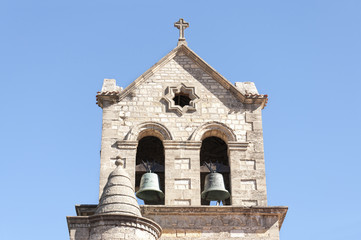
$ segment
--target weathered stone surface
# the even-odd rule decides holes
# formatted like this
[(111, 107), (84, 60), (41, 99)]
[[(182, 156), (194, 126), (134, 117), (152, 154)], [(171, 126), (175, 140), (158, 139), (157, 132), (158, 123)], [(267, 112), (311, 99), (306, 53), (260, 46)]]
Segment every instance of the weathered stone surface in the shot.
[[(287, 207), (268, 207), (266, 185), (261, 111), (267, 103), (267, 95), (259, 94), (253, 82), (237, 82), (233, 85), (191, 50), (187, 46), (184, 36), (184, 29), (189, 26), (183, 19), (174, 24), (180, 31), (178, 46), (123, 90), (114, 79), (105, 79), (102, 91), (97, 93), (97, 103), (103, 110), (100, 176), (99, 190), (100, 202), (98, 206), (83, 205), (77, 207), (78, 217), (68, 217), (70, 237), (74, 240), (133, 239), (158, 239), (163, 228), (162, 239), (210, 239), (279, 240), (279, 231), (287, 211)], [(134, 188), (139, 187), (140, 176), (145, 172), (145, 167), (139, 162), (150, 155), (154, 156), (157, 151), (157, 164), (162, 166), (157, 170), (165, 196), (163, 205), (141, 207), (142, 215), (150, 219), (141, 218), (140, 210), (134, 195)], [(203, 162), (220, 159), (221, 171), (231, 198), (222, 203), (228, 206), (205, 206), (210, 203), (201, 199), (205, 176), (208, 172)], [(210, 139), (218, 143), (209, 146), (205, 143)], [(123, 167), (114, 167), (114, 162), (122, 163)], [(149, 139), (160, 144), (153, 146)], [(149, 151), (141, 150), (148, 147)]]
[(274, 240), (279, 239), (279, 229), (282, 224), (288, 207), (254, 207), (250, 208), (242, 207), (233, 207), (229, 206), (225, 207), (209, 207), (205, 206), (199, 207), (181, 207), (153, 206), (141, 206), (143, 216), (152, 219), (160, 224), (163, 230), (162, 239), (196, 239), (233, 239), (266, 240), (270, 239)]
[[(70, 237), (70, 240), (100, 240), (123, 239), (130, 239), (155, 240), (159, 238), (161, 234), (161, 227), (156, 223), (151, 220), (141, 217), (140, 209), (134, 195), (134, 189), (132, 188), (130, 178), (123, 168), (123, 161), (119, 159), (116, 162), (117, 167), (109, 176), (108, 181), (105, 187), (98, 206), (95, 208), (89, 206), (85, 206), (77, 210), (78, 215), (83, 215), (78, 210), (85, 210), (87, 214), (81, 217), (67, 217)], [(90, 212), (87, 208), (93, 209)]]
[(161, 235), (162, 229), (158, 224), (151, 220), (141, 217), (126, 215), (103, 214), (105, 215), (95, 215), (83, 217), (67, 217), (70, 239), (71, 240), (109, 240), (113, 239), (126, 240), (130, 239), (133, 240), (157, 240)]
[(101, 92), (112, 92), (117, 91), (115, 92), (119, 92), (123, 89), (120, 87), (116, 86), (116, 80), (114, 79), (104, 79), (104, 80)]
[[(233, 188), (244, 178), (237, 172), (240, 168), (240, 161), (253, 153), (263, 153), (263, 142), (260, 109), (256, 107), (247, 107), (236, 93), (228, 90), (232, 87), (226, 85), (214, 71), (206, 67), (195, 57), (190, 56), (184, 47), (179, 49), (165, 61), (156, 64), (151, 73), (144, 74), (142, 79), (125, 89), (120, 95), (120, 100), (103, 110), (103, 126), (101, 160), (100, 189), (101, 194), (107, 178), (113, 167), (109, 162), (119, 156), (126, 159), (127, 165), (125, 169), (131, 177), (133, 186), (135, 186), (135, 158), (137, 150), (137, 141), (146, 136), (154, 136), (162, 140), (165, 148), (165, 175), (166, 179), (165, 188), (165, 205), (171, 204), (185, 203), (178, 200), (186, 200), (191, 199), (190, 204), (194, 206), (200, 205), (200, 190), (199, 157), (202, 140), (207, 137), (216, 136), (227, 142), (230, 150), (229, 155), (229, 163), (231, 167), (231, 187)], [(258, 185), (258, 194), (240, 192), (235, 189), (231, 189), (232, 197), (232, 205), (243, 205), (243, 200), (255, 200), (259, 206), (267, 206), (266, 191), (264, 181), (264, 164), (263, 155), (254, 160), (259, 168), (255, 171), (247, 171), (247, 177), (263, 183)], [(197, 103), (193, 105), (194, 111), (184, 111), (180, 108), (176, 112), (172, 98), (166, 95), (173, 89), (189, 89)], [(193, 185), (188, 189), (175, 189), (174, 181), (180, 178), (190, 179)], [(241, 85), (246, 89), (244, 93), (257, 93), (253, 83), (246, 83)], [(189, 164), (184, 164), (181, 173), (178, 159), (186, 158)], [(113, 119), (118, 114), (118, 120)], [(259, 199), (251, 199), (255, 196)]]
[(253, 82), (235, 82), (235, 85), (240, 91), (241, 92), (246, 95), (247, 94), (259, 94), (255, 85)]
[(117, 214), (128, 215), (141, 216), (138, 203), (134, 195), (134, 190), (129, 176), (123, 168), (122, 161), (118, 160), (116, 162), (117, 166), (115, 170), (109, 175), (108, 180), (101, 197), (97, 208), (94, 214)]

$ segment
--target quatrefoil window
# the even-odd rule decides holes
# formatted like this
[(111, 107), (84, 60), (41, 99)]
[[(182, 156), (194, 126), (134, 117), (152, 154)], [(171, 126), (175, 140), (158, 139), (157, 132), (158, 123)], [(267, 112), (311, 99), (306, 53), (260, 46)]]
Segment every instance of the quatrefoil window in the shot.
[(196, 103), (198, 102), (199, 98), (197, 94), (195, 92), (195, 88), (193, 87), (188, 87), (183, 84), (181, 84), (177, 86), (171, 86), (167, 87), (163, 99), (165, 99), (168, 105), (168, 109), (171, 110), (175, 111), (181, 114), (188, 112), (192, 112), (196, 111)]

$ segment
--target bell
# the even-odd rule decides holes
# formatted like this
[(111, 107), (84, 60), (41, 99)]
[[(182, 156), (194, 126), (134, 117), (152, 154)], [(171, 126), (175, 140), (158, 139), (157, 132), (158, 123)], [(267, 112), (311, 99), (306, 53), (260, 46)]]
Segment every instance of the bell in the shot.
[(206, 175), (205, 182), (204, 190), (201, 194), (202, 199), (204, 199), (210, 201), (221, 201), (229, 198), (230, 196), (229, 192), (225, 189), (225, 187), (222, 174), (214, 172), (210, 173), (211, 174)]
[(140, 187), (138, 192), (136, 192), (136, 196), (141, 199), (148, 202), (154, 203), (158, 202), (164, 198), (164, 193), (160, 190), (159, 183), (158, 175), (154, 173), (144, 173), (141, 179), (140, 186)]

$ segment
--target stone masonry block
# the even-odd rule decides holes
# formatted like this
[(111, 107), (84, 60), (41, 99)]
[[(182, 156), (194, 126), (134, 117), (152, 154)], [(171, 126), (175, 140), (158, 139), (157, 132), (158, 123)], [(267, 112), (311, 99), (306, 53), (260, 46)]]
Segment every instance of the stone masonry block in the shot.
[(176, 158), (174, 161), (174, 169), (190, 169), (191, 167), (190, 162), (190, 158)]
[(263, 133), (260, 131), (247, 131), (247, 141), (255, 141), (253, 140), (263, 141)]
[(254, 121), (252, 125), (252, 130), (254, 131), (258, 130), (262, 130), (262, 122), (260, 121)]
[[(259, 206), (266, 203), (264, 172), (262, 124), (261, 112), (258, 107), (240, 103), (240, 101), (215, 79), (215, 75), (211, 75), (186, 55), (178, 55), (163, 65), (143, 82), (135, 88), (117, 103), (112, 103), (103, 109), (103, 124), (100, 185), (105, 184), (107, 177), (112, 169), (113, 160), (118, 156), (126, 160), (126, 167), (134, 185), (135, 177), (135, 161), (137, 153), (137, 141), (144, 136), (154, 136), (163, 141), (165, 157), (165, 205), (175, 205), (200, 205), (200, 157), (201, 139), (196, 147), (188, 143), (194, 134), (206, 124), (213, 122), (224, 124), (234, 135), (237, 143), (248, 142), (246, 146), (241, 149), (231, 148), (228, 155), (229, 161), (231, 180), (232, 204), (237, 205), (243, 205), (242, 201), (249, 201), (251, 205), (256, 200)], [(182, 85), (192, 87), (199, 98), (194, 112), (188, 112), (181, 114), (169, 110), (162, 100), (168, 87)], [(147, 130), (146, 128), (132, 135), (132, 139), (135, 143), (132, 150), (115, 148), (114, 142), (128, 139), (132, 131), (144, 123), (156, 123), (161, 125), (170, 137), (165, 139), (164, 134), (154, 129)], [(228, 136), (216, 129), (211, 129), (206, 135), (224, 138)], [(246, 84), (248, 91), (252, 90), (253, 84)], [(187, 234), (181, 238), (187, 239)], [(192, 238), (188, 234), (188, 239)], [(122, 146), (126, 148), (130, 146)]]
[(255, 113), (245, 112), (245, 121), (248, 122), (262, 121), (262, 117), (260, 113)]
[(241, 190), (257, 190), (257, 187), (256, 180), (252, 179), (253, 180), (241, 180)]
[(174, 188), (177, 189), (191, 189), (191, 179), (175, 179), (174, 184)]
[(240, 160), (240, 169), (243, 170), (256, 170), (256, 161), (254, 160)]

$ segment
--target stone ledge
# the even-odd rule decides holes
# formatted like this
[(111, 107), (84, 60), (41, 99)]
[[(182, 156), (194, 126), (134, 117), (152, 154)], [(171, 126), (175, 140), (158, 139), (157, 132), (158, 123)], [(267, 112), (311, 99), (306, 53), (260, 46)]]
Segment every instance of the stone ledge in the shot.
[[(162, 230), (159, 224), (158, 224), (152, 220), (142, 217), (114, 214), (98, 214), (100, 215), (82, 216), (76, 216), (72, 217), (68, 216), (67, 219), (69, 233), (71, 229), (86, 228), (109, 225), (112, 226), (123, 226), (137, 228), (150, 233), (157, 239), (161, 236)], [(95, 205), (86, 205), (92, 207)]]
[(247, 142), (241, 142), (233, 141), (229, 141), (228, 143), (228, 147), (230, 151), (246, 151), (248, 147), (249, 143)]
[(241, 215), (264, 216), (277, 216), (279, 223), (279, 228), (280, 230), (284, 220), (287, 212), (289, 208), (284, 206), (268, 207), (253, 207), (231, 206), (220, 206), (222, 207), (212, 206), (183, 207), (175, 206), (160, 206), (144, 205), (140, 206), (142, 215), (147, 217), (151, 215), (181, 215), (194, 216), (198, 215), (207, 216), (222, 216)]
[(98, 92), (96, 96), (96, 103), (99, 107), (103, 108), (105, 104), (105, 102), (108, 102), (109, 104), (113, 104), (119, 101), (119, 94), (121, 94), (117, 91), (110, 91), (112, 92), (106, 91), (108, 92)]
[(77, 204), (79, 205), (75, 205), (75, 208), (77, 216), (87, 216), (94, 215), (96, 208), (99, 205), (97, 204)]
[(163, 142), (165, 150), (166, 149), (190, 149), (199, 150), (201, 147), (202, 142), (198, 141), (180, 141), (168, 140), (164, 140)]
[(118, 149), (127, 150), (133, 150), (137, 148), (138, 141), (124, 140), (118, 140), (120, 141), (116, 141), (116, 143), (115, 143)]
[[(289, 207), (281, 206), (265, 207), (255, 206), (251, 207), (233, 206), (223, 206), (219, 207), (215, 206), (199, 206), (193, 207), (165, 206), (143, 205), (140, 207), (142, 215), (147, 217), (150, 216), (162, 216), (166, 217), (166, 215), (191, 216), (200, 216), (200, 215), (209, 217), (214, 216), (254, 216), (277, 216), (280, 230), (282, 225)], [(75, 205), (77, 216), (85, 216), (92, 215), (95, 211), (97, 205), (93, 204), (86, 204), (82, 205)], [(82, 224), (82, 222), (77, 222), (76, 220), (82, 219), (85, 217), (71, 217), (73, 220), (73, 224), (77, 223)], [(69, 220), (68, 223), (69, 226)]]

